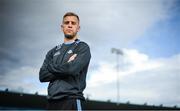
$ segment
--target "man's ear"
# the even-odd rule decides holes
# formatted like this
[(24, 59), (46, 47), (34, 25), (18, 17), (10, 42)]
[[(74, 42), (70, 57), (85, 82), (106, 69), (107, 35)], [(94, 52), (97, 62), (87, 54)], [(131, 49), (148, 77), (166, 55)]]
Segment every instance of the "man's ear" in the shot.
[(78, 28), (78, 33), (80, 30), (80, 25)]
[(61, 25), (61, 29), (63, 32), (63, 25)]

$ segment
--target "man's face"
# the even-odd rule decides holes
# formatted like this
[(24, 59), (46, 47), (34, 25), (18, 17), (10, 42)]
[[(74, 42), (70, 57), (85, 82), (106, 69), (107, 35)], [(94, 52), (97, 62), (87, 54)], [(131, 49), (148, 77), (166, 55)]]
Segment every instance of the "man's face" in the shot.
[(63, 21), (63, 24), (61, 25), (62, 31), (63, 31), (65, 35), (72, 36), (72, 37), (76, 36), (77, 33), (80, 29), (79, 23), (77, 17), (73, 16), (66, 16)]

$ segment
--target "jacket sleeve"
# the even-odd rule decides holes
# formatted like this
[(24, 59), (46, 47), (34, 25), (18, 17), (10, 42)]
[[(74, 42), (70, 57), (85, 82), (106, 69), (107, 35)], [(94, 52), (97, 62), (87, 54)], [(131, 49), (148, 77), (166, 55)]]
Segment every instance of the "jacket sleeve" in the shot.
[(40, 82), (49, 82), (55, 79), (57, 78), (53, 75), (53, 74), (49, 72), (47, 67), (50, 62), (51, 64), (52, 60), (52, 55), (50, 50), (47, 54), (42, 66), (40, 69), (39, 74), (39, 78)]
[(72, 61), (70, 62), (66, 62), (62, 64), (52, 65), (51, 63), (49, 66), (51, 74), (52, 72), (55, 76), (59, 77), (73, 75), (79, 74), (80, 71), (85, 67), (87, 67), (90, 61), (91, 56), (90, 49), (88, 45), (84, 43), (82, 44), (78, 43), (80, 44), (77, 47), (76, 55), (77, 54), (76, 58)]

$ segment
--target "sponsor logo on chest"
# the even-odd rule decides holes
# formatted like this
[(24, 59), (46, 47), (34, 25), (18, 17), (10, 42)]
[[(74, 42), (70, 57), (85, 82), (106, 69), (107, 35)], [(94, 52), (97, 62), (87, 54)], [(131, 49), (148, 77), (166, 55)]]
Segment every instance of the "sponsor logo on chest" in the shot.
[(60, 54), (60, 52), (58, 51), (52, 56), (56, 56)]

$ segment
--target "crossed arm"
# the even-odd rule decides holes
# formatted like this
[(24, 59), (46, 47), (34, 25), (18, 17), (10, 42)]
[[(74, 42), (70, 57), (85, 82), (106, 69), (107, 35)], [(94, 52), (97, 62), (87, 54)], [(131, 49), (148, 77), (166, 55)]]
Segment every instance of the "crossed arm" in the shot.
[(79, 48), (79, 49), (76, 54), (74, 54), (70, 57), (68, 61), (62, 64), (53, 64), (52, 61), (52, 57), (53, 57), (51, 53), (50, 52), (47, 54), (43, 64), (40, 70), (39, 74), (39, 78), (41, 82), (47, 82), (52, 81), (58, 78), (65, 77), (71, 75), (75, 75), (79, 74), (79, 73), (82, 69), (85, 66), (89, 63), (91, 56), (89, 47), (85, 45), (84, 47)]

